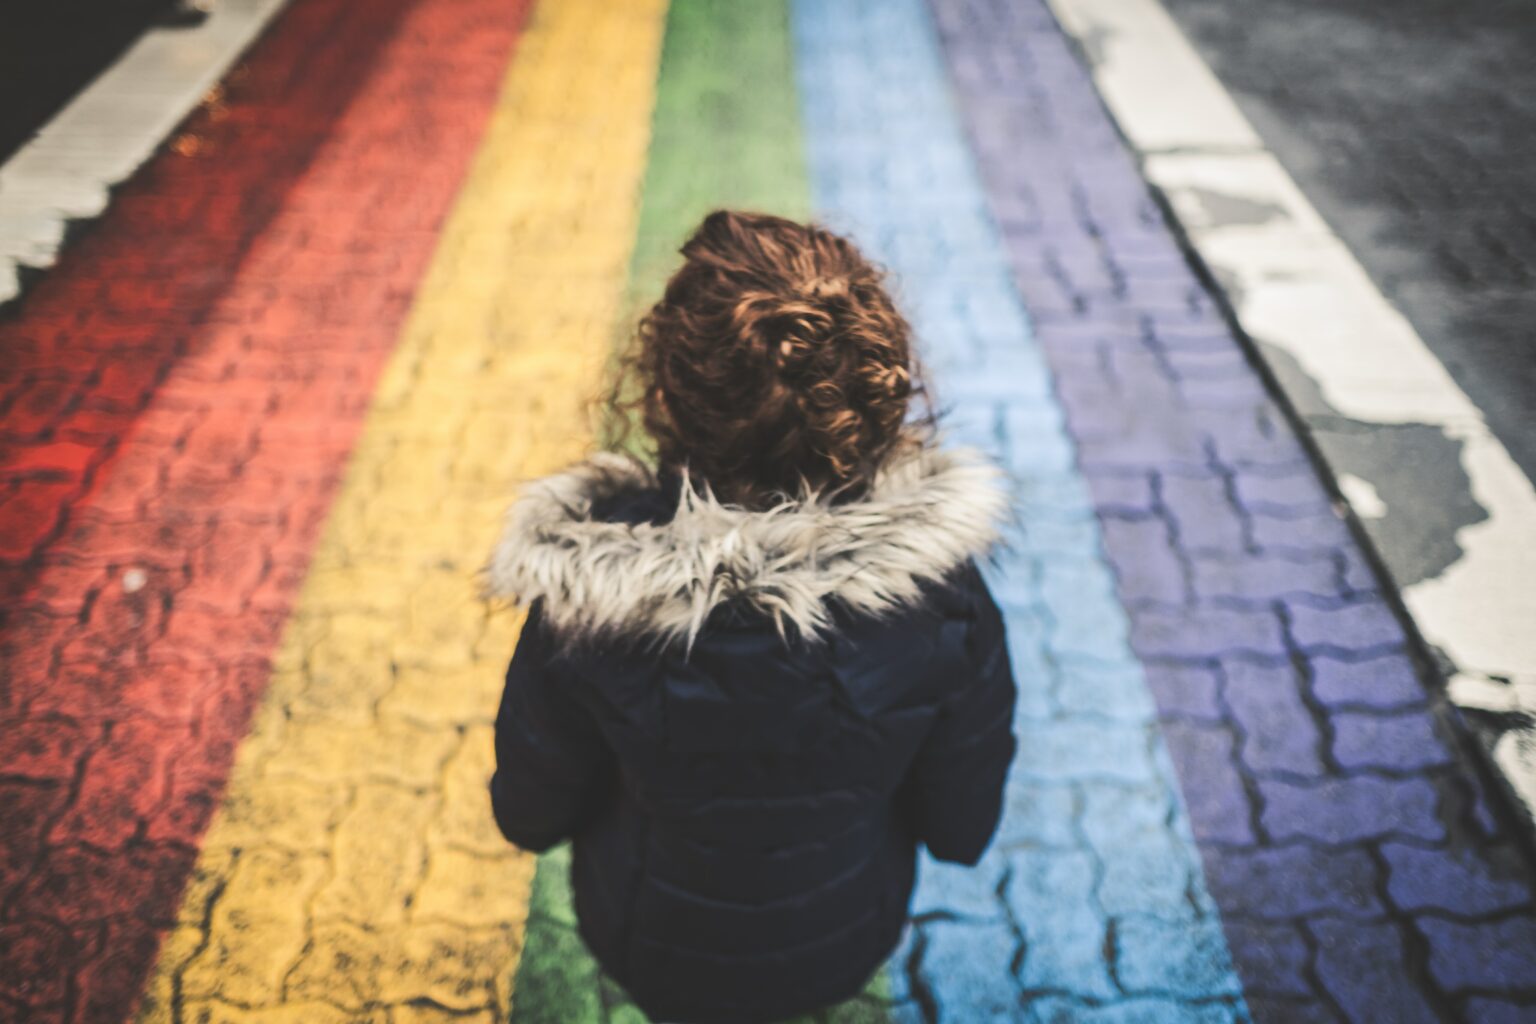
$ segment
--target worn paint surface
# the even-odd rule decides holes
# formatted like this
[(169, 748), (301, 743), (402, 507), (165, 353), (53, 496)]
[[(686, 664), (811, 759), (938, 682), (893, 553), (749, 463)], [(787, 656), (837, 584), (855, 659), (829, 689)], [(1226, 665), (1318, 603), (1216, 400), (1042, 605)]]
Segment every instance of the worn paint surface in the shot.
[[(1135, 658), (1066, 424), (952, 100), (943, 53), (930, 11), (916, 0), (830, 4), (799, 2), (794, 7), (799, 76), (818, 213), (853, 236), (896, 274), (957, 439), (985, 447), (1016, 475), (1022, 526), (989, 573), (1009, 626), (1011, 658), (1022, 690), (1015, 727), (1021, 747), (1009, 780), (1005, 816), (996, 843), (978, 868), (967, 871), (924, 859), (913, 909), (918, 921), (891, 974), (924, 1015), (951, 1022), (1024, 1016), (1039, 1020), (1139, 1015), (1147, 1019), (1237, 1020), (1246, 1015), (1214, 905), (1207, 894), (1187, 819), (1158, 730), (1153, 703)], [(957, 69), (975, 70), (968, 53), (953, 54)]]
[[(1536, 977), (1529, 869), (1488, 807), (1405, 654), (1404, 637), (1304, 455), (1173, 242), (1081, 64), (1041, 1), (950, 0), (542, 2), (522, 30), (520, 8), (436, 0), (366, 6), (300, 0), (228, 90), (5, 326), (0, 554), (7, 673), (0, 681), (0, 794), (18, 827), (0, 836), (0, 1020), (123, 1019), (142, 988), (145, 1020), (641, 1021), (640, 1013), (598, 971), (576, 938), (562, 850), (538, 863), (499, 840), (486, 805), (491, 721), (517, 618), (478, 602), (474, 577), (518, 482), (580, 455), (592, 436), (583, 407), (638, 307), (654, 295), (688, 229), (716, 204), (822, 216), (888, 264), (925, 347), (953, 438), (987, 446), (1016, 474), (1022, 518), (1013, 546), (989, 571), (1009, 617), (1023, 743), (997, 845), (974, 872), (925, 863), (908, 940), (867, 993), (813, 1021), (1510, 1019), (1528, 1011)], [(1255, 195), (1201, 178), (1189, 208), (1227, 232), (1308, 221), (1290, 193)], [(1242, 137), (1191, 73), (1175, 90), (1217, 143)], [(1126, 33), (1106, 27), (1090, 39), (1105, 61), (1125, 52)], [(339, 33), (351, 41), (346, 60), (308, 64)]]
[[(588, 441), (582, 400), (603, 366), (635, 233), (635, 194), (643, 167), (664, 4), (580, 0), (539, 6), (528, 20), (482, 144), (384, 375), (275, 659), (273, 675), (152, 981), (146, 1021), (267, 1010), (262, 1019), (506, 1019), (525, 917), (533, 859), (502, 841), (488, 813), (484, 784), (492, 768), (491, 727), (516, 621), (489, 613), (477, 596), (477, 572), (496, 537), (502, 509), (518, 481), (553, 470), (581, 453)], [(580, 71), (593, 59), (605, 68), (601, 78)]]
[[(267, 685), (273, 658), (379, 376), (481, 134), (516, 35), (521, 8), (481, 2), (384, 2), (366, 7), (319, 0), (294, 7), (210, 106), (120, 194), (108, 216), (0, 329), (0, 389), (6, 397), (0, 436), (0, 820), (0, 1018), (33, 1021), (122, 1019), (130, 1014), (166, 933), (172, 958), (188, 950), (189, 932), (173, 929), (188, 881), (204, 898), (221, 876), (193, 865), (234, 756)], [(287, 852), (334, 806), (332, 794), (276, 783), (253, 811), (273, 846)], [(317, 654), (316, 685), (348, 671), (332, 648)], [(345, 54), (319, 66), (305, 57), (339, 35), (350, 40)], [(459, 46), (465, 59), (445, 71), (434, 51)], [(251, 852), (269, 873), (280, 854)], [(302, 89), (292, 85), (293, 66), (307, 67)], [(290, 627), (290, 645), (313, 634)], [(231, 974), (230, 999), (245, 993)]]
[[(1144, 159), (1144, 174), (1165, 193), (1202, 258), (1225, 283), (1245, 332), (1265, 347), (1285, 353), (1279, 374), (1330, 466), (1369, 482), (1378, 495), (1394, 494), (1381, 514), (1360, 516), (1425, 640), (1445, 659), (1451, 699), (1470, 709), (1507, 716), (1483, 721), (1492, 755), (1530, 814), (1536, 805), (1536, 635), (1527, 626), (1536, 613), (1536, 488), (1414, 327), (1387, 299), (1280, 164), (1156, 0), (1051, 0), (1070, 32), (1091, 44), (1095, 76), (1120, 125)], [(1422, 487), (1446, 488), (1432, 495), (1402, 495), (1406, 465)], [(1268, 211), (1262, 219), (1233, 214), (1239, 209)], [(1520, 417), (1506, 408), (1505, 428)]]
[[(1291, 430), (1178, 249), (1087, 73), (1041, 3), (997, 5), (974, 0), (936, 1), (957, 72), (955, 80), (987, 187), (1014, 259), (1015, 275), (1055, 379), (1131, 624), (1131, 643), (1147, 673), (1250, 1012), (1257, 1021), (1517, 1019), (1536, 973), (1529, 862), (1488, 802), (1451, 729), (1443, 698), (1418, 680), (1401, 629)], [(1143, 60), (1118, 65), (1123, 96), (1200, 76)], [(1133, 46), (1151, 29), (1109, 21), (1107, 53)], [(1140, 5), (1083, 4), (1101, 14), (1122, 14)], [(1162, 109), (1144, 123), (1161, 133), (1174, 124)], [(1218, 116), (1186, 126), (1196, 136), (1223, 124)], [(1220, 113), (1216, 97), (1189, 108)], [(1185, 102), (1189, 93), (1173, 90), (1163, 100)]]
[[(729, 0), (673, 0), (667, 18), (652, 131), (629, 287), (632, 313), (654, 300), (679, 259), (677, 250), (708, 211), (725, 205), (804, 218), (809, 206), (784, 4), (778, 0), (742, 4)], [(540, 859), (528, 925), (528, 948), (519, 967), (512, 1018), (514, 1024), (625, 1024), (645, 1019), (623, 991), (605, 977), (577, 936), (568, 879), (569, 851), (564, 847)], [(849, 1024), (859, 1019), (856, 1007), (836, 1019)]]

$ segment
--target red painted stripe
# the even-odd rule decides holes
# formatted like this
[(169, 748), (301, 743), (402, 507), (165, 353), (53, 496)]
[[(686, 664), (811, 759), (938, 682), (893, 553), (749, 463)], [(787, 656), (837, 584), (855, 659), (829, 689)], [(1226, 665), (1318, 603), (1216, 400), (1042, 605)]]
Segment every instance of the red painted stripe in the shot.
[(0, 1020), (118, 1020), (130, 1015), (262, 687), (276, 643), (381, 369), (493, 104), (526, 4), (486, 0), (297, 0), (167, 152), (147, 166), (0, 331), (0, 792)]

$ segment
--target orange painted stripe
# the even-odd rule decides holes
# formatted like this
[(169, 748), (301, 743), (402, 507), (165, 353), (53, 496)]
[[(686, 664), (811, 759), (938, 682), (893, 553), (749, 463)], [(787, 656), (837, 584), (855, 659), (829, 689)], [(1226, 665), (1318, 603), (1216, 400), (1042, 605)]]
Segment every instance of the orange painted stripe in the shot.
[(0, 672), (0, 1018), (101, 1020), (128, 1017), (176, 907), (235, 753), (270, 674), (272, 657), (373, 390), (490, 112), (526, 6), (497, 0), (297, 0), (170, 150), (140, 173), (105, 218), (0, 330), (0, 500), (0, 599), (7, 608)]

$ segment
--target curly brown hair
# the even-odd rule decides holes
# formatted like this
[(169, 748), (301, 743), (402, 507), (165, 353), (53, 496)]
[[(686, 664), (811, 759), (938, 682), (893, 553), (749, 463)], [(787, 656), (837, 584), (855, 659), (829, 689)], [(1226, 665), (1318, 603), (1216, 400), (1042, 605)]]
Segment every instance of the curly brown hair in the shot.
[[(898, 449), (921, 442), (934, 421), (907, 324), (886, 289), (883, 272), (846, 239), (824, 228), (763, 214), (718, 210), (708, 215), (681, 249), (685, 263), (671, 277), (660, 300), (642, 317), (610, 398), (610, 436), (622, 442), (637, 420), (652, 440), (661, 466), (686, 470), (724, 501), (758, 509), (808, 490), (846, 497), (861, 494), (883, 463)], [(921, 397), (925, 414), (909, 420), (912, 399)]]

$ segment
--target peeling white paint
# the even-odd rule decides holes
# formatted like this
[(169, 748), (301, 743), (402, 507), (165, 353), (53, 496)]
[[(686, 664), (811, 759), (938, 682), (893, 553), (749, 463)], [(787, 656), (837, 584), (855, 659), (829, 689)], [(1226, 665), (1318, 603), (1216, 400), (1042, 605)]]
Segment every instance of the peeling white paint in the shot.
[(1404, 601), (1428, 640), (1440, 646), (1461, 669), (1508, 677), (1536, 675), (1536, 490), (1515, 465), (1503, 446), (1479, 423), (1480, 429), (1458, 435), (1465, 442), (1461, 459), (1471, 481), (1474, 498), (1489, 512), (1489, 519), (1460, 529), (1455, 538), (1466, 553), (1440, 575), (1404, 589)]
[[(1320, 217), (1309, 206), (1285, 222), (1258, 226), (1189, 228), (1190, 237), (1208, 263), (1230, 276), (1238, 318), (1250, 335), (1286, 349), (1317, 384), (1326, 400), (1339, 414), (1371, 423), (1428, 423), (1468, 432), (1482, 428), (1482, 417), (1402, 315), (1388, 303), (1340, 239), (1311, 227)], [(1185, 173), (1198, 157), (1149, 158), (1145, 170), (1150, 181), (1174, 195), (1192, 178)], [(1303, 198), (1261, 191), (1261, 179), (1246, 191), (1229, 184), (1232, 193), (1256, 200), (1284, 201), (1289, 208)]]
[[(1390, 304), (1264, 144), (1157, 0), (1048, 0), (1061, 23), (1096, 57), (1094, 80), (1126, 136), (1139, 151), (1147, 179), (1163, 191), (1205, 262), (1223, 276), (1244, 331), (1294, 358), (1335, 414), (1369, 424), (1429, 424), (1462, 443), (1461, 458), (1474, 497), (1489, 518), (1455, 531), (1463, 555), (1440, 575), (1402, 588), (1405, 602), (1424, 638), (1449, 657), (1459, 670), (1449, 683), (1450, 698), (1469, 707), (1536, 715), (1536, 490), (1486, 424), (1484, 418), (1403, 316)], [(1512, 729), (1500, 739), (1493, 755), (1529, 808), (1536, 809), (1536, 730)], [(1368, 482), (1344, 476), (1340, 489), (1369, 528), (1387, 511)], [(1275, 217), (1222, 219), (1210, 196), (1226, 197), (1244, 209), (1276, 209)]]
[(1339, 484), (1341, 492), (1350, 505), (1361, 518), (1370, 519), (1378, 519), (1384, 517), (1389, 510), (1372, 483), (1354, 474), (1345, 473), (1339, 475)]
[(1458, 672), (1447, 681), (1447, 689), (1452, 701), (1460, 706), (1498, 714), (1521, 714), (1536, 716), (1536, 676), (1506, 680), (1497, 680), (1481, 674)]
[(219, 0), (206, 20), (197, 26), (151, 28), (0, 168), (0, 303), (19, 295), (19, 268), (45, 269), (52, 266), (62, 245), (67, 222), (97, 218), (106, 208), (110, 189), (125, 180), (150, 157), (196, 105), (200, 103), (287, 0)]
[(1509, 780), (1527, 807), (1536, 807), (1536, 730), (1508, 730), (1501, 736), (1494, 749), (1494, 759), (1499, 768)]
[[(1059, 22), (1095, 57), (1095, 82), (1133, 144), (1143, 153), (1183, 148), (1248, 150), (1262, 146), (1258, 136), (1205, 64), (1198, 59), (1168, 60), (1164, 40), (1183, 42), (1182, 35), (1160, 4), (1143, 0), (1050, 0)], [(1121, 117), (1121, 110), (1135, 108), (1135, 117)]]

